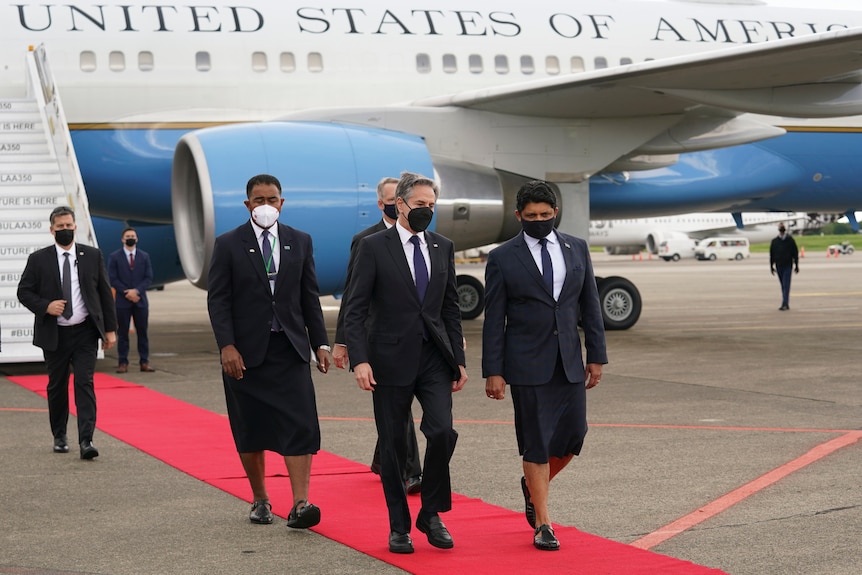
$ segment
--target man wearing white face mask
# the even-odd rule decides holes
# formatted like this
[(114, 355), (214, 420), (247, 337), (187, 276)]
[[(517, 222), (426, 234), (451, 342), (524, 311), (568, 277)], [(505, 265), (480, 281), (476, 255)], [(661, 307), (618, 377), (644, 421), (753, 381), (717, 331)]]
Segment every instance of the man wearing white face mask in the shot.
[(245, 204), (251, 215), (250, 221), (218, 237), (215, 244), (208, 277), (208, 306), (212, 327), (220, 352), (228, 414), (237, 450), (251, 486), (254, 500), (249, 516), (251, 523), (272, 524), (273, 516), (265, 482), (265, 449), (283, 455), (289, 473), (293, 497), (287, 525), (294, 528), (310, 528), (320, 522), (320, 508), (308, 502), (312, 455), (320, 449), (320, 434), (313, 384), (309, 365), (312, 347), (315, 351), (318, 371), (326, 374), (332, 361), (319, 297), (311, 237), (303, 232), (277, 222), (283, 202), (280, 182), (274, 176), (262, 174), (248, 180)]

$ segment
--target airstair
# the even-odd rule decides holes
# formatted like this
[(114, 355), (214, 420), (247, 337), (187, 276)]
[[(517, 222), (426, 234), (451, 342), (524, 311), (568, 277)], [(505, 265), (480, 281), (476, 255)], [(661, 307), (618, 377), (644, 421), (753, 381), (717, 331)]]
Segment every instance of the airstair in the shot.
[(26, 81), (19, 87), (20, 95), (15, 93), (14, 87), (3, 86), (0, 92), (0, 363), (41, 361), (43, 357), (40, 349), (32, 345), (34, 315), (17, 300), (17, 286), (29, 254), (54, 242), (50, 232), (49, 214), (55, 207), (67, 205), (75, 211), (77, 227), (76, 242), (97, 247), (86, 194), (80, 174), (67, 123), (53, 77), (50, 71), (44, 45), (26, 52)]

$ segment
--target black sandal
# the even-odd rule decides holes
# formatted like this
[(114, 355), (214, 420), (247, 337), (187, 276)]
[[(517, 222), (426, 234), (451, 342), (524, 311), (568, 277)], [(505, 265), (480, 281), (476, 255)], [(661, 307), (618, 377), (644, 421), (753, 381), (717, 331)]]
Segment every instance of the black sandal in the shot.
[(308, 503), (307, 500), (299, 500), (293, 507), (287, 519), (287, 526), (296, 529), (306, 529), (315, 526), (320, 522), (321, 514), (320, 510), (316, 505)]

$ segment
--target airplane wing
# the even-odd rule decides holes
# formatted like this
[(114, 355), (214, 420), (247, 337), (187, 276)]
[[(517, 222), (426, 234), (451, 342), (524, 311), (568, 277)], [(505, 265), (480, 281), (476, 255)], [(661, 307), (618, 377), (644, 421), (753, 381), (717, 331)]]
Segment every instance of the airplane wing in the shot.
[(685, 56), (466, 92), (414, 101), (414, 105), (431, 107), (452, 106), (518, 116), (589, 119), (682, 114), (699, 104), (733, 111), (792, 117), (830, 117), (862, 114), (862, 91), (859, 73), (862, 69), (862, 27), (706, 52)]

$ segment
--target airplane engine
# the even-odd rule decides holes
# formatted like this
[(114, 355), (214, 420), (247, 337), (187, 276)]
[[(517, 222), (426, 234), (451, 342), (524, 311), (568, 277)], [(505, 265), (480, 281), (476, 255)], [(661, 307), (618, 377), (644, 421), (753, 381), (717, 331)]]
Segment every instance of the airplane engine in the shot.
[[(313, 235), (317, 273), (322, 295), (341, 293), (353, 234), (378, 222), (381, 216), (377, 206), (376, 185), (385, 176), (397, 177), (406, 170), (434, 177), (441, 189), (432, 228), (454, 241), (456, 250), (482, 246), (507, 239), (517, 232), (514, 221), (504, 224), (504, 213), (514, 212), (514, 194), (525, 178), (466, 163), (431, 157), (422, 137), (386, 130), (330, 123), (300, 122), (272, 122), (253, 124), (229, 125), (190, 132), (181, 137), (175, 149), (172, 171), (172, 206), (178, 251), (186, 277), (195, 285), (206, 290), (208, 267), (216, 236), (248, 220), (245, 185), (250, 176), (269, 172), (281, 181), (285, 203), (279, 220)], [(483, 292), (466, 279), (462, 298), (472, 301), (472, 309), (461, 309), (465, 317), (482, 312)]]

